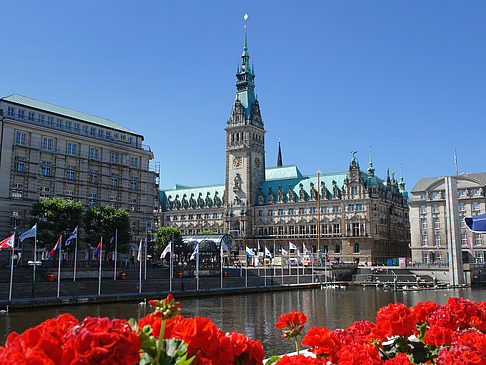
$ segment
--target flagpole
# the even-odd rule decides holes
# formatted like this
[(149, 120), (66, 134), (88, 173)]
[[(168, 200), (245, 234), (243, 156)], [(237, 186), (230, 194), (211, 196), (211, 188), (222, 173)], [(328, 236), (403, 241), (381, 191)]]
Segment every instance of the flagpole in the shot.
[(290, 240), (289, 242), (289, 276), (292, 275), (292, 271), (290, 269)]
[(74, 264), (73, 281), (74, 283), (76, 280), (76, 274), (77, 256), (77, 252), (78, 238), (77, 230), (76, 233), (75, 249)]
[(117, 228), (115, 231), (115, 253), (114, 270), (114, 280), (116, 280), (117, 268)]
[(58, 255), (59, 253), (59, 258), (58, 263), (59, 261), (58, 268), (58, 277), (57, 294), (58, 299), (60, 296), (60, 284), (61, 274), (60, 276), (61, 268), (61, 263), (62, 245), (62, 234), (59, 239), (59, 250)]
[(196, 250), (197, 248), (196, 255), (196, 272), (197, 284), (197, 288), (195, 289), (199, 290), (199, 243), (197, 243)]
[(171, 245), (170, 248), (170, 258), (169, 271), (170, 269), (169, 276), (170, 284), (169, 291), (172, 292), (173, 271), (173, 258), (174, 240), (174, 234), (172, 234), (172, 237), (169, 243)]
[(101, 279), (102, 261), (102, 247), (103, 237), (101, 237), (101, 242), (99, 256), (100, 260), (99, 265), (99, 275), (98, 292), (98, 296), (102, 295), (101, 294)]
[(247, 247), (245, 243), (245, 274), (245, 287), (249, 286), (248, 285), (248, 260)]
[(223, 289), (223, 245), (222, 247), (223, 242), (221, 240), (220, 245), (220, 267), (221, 265), (220, 272), (220, 288)]
[(314, 266), (313, 264), (314, 260), (314, 256), (313, 247), (312, 245), (312, 249), (311, 253), (312, 251), (311, 260), (311, 269), (312, 283), (314, 280)]
[(145, 238), (145, 250), (144, 267), (144, 280), (147, 280), (147, 240), (148, 233)]
[[(284, 283), (284, 261), (283, 252), (281, 252), (281, 284), (283, 287)], [(283, 249), (281, 245), (282, 251)]]
[(274, 242), (274, 253), (272, 259), (271, 257), (272, 261), (271, 260), (273, 267), (273, 276), (277, 277), (276, 276), (276, 267), (274, 262), (273, 264), (273, 257), (277, 258), (276, 257), (276, 248), (275, 239)]
[(297, 262), (297, 266), (296, 270), (297, 274), (297, 283), (298, 285), (300, 280), (299, 277), (299, 266), (298, 268), (299, 264), (298, 261), (300, 254), (299, 256), (299, 252), (298, 251)]
[(142, 253), (141, 252), (142, 248), (141, 246), (143, 238), (141, 241), (139, 245), (138, 257), (139, 261), (139, 281), (138, 290), (139, 294), (141, 294), (142, 284), (142, 256), (141, 258)]
[(257, 269), (258, 273), (258, 277), (260, 277), (260, 265), (259, 256), (260, 248), (259, 239), (257, 242), (257, 250), (258, 248), (256, 257), (257, 259), (257, 264), (258, 268)]
[(264, 285), (266, 288), (267, 284), (267, 278), (266, 261), (266, 247), (264, 243), (264, 259), (263, 263), (264, 269)]
[(37, 257), (36, 253), (37, 241), (37, 226), (35, 231), (34, 248), (34, 258), (33, 277), (33, 282), (32, 295), (34, 298), (34, 291), (36, 280), (36, 275)]
[(15, 235), (14, 237), (12, 246), (11, 261), (11, 268), (10, 277), (9, 296), (9, 303), (12, 299), (12, 295), (13, 279), (13, 275), (14, 259), (14, 255), (15, 239)]

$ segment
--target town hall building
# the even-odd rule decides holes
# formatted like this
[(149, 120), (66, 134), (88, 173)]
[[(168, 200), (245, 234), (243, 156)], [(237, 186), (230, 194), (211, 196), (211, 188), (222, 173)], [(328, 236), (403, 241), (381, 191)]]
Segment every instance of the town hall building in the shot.
[(295, 165), (283, 166), (279, 142), (277, 167), (268, 167), (265, 158), (265, 131), (259, 103), (255, 93), (255, 76), (247, 46), (247, 33), (245, 28), (244, 44), (241, 64), (236, 75), (236, 96), (226, 128), (226, 171), (224, 184), (193, 187), (177, 185), (172, 189), (160, 190), (160, 207), (157, 218), (159, 226), (177, 227), (183, 235), (193, 235), (209, 229), (220, 234), (229, 233), (237, 240), (255, 249), (260, 243), (261, 251), (265, 246), (272, 252), (281, 248), (288, 249), (290, 241), (301, 251), (305, 248), (313, 252), (328, 252), (330, 261), (378, 264), (385, 263), (387, 258), (409, 257), (410, 232), (408, 198), (402, 176), (399, 181), (387, 171), (385, 180), (375, 176), (371, 155), (368, 170), (362, 171), (354, 154), (346, 171), (304, 176)]

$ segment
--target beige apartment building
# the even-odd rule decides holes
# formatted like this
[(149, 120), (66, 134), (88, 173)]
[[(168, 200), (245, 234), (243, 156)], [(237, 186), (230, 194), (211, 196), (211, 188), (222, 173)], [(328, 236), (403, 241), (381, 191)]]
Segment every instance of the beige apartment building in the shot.
[[(445, 190), (445, 177), (421, 178), (411, 192), (410, 211), (411, 229), (412, 261), (419, 263), (448, 263), (447, 236), (447, 224)], [(486, 261), (486, 235), (471, 232), (465, 225), (464, 218), (486, 213), (486, 199), (485, 195), (486, 185), (486, 172), (479, 173), (461, 174), (456, 176), (458, 197), (457, 202), (460, 219), (460, 236), (464, 263), (482, 263)]]
[(156, 196), (158, 174), (151, 164), (153, 154), (149, 147), (143, 144), (144, 137), (110, 120), (18, 95), (13, 95), (0, 99), (0, 141), (1, 145), (0, 166), (0, 237), (5, 237), (17, 227), (17, 233), (29, 228), (30, 220), (29, 213), (34, 202), (53, 197), (57, 197), (79, 201), (86, 207), (110, 205), (127, 210), (131, 217), (132, 243), (145, 235), (146, 221), (152, 219)]

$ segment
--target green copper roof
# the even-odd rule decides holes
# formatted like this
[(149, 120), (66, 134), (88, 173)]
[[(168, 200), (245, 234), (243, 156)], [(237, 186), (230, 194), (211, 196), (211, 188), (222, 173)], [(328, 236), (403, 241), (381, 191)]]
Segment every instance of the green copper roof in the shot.
[(136, 133), (108, 119), (103, 118), (56, 105), (19, 95), (15, 94), (0, 99), (2, 100), (18, 104), (52, 113), (79, 120), (124, 132), (134, 134)]
[(288, 179), (298, 178), (303, 176), (302, 175), (301, 173), (298, 169), (296, 165), (289, 165), (291, 166), (287, 166), (271, 168), (265, 169), (265, 180)]

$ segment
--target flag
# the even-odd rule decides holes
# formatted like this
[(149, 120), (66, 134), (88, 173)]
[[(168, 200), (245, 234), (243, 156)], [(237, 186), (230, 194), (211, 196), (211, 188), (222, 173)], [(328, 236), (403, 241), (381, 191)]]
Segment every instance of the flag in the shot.
[(269, 248), (265, 247), (265, 256), (268, 257), (272, 258), (272, 254), (271, 253), (268, 249)]
[(94, 257), (97, 259), (98, 254), (102, 247), (102, 242), (100, 241), (94, 253)]
[(66, 246), (70, 245), (71, 241), (76, 238), (77, 238), (77, 231), (78, 227), (76, 227), (72, 233), (65, 242), (65, 246)]
[(190, 260), (194, 259), (199, 250), (199, 243), (196, 241), (195, 249), (194, 250), (190, 257)]
[(456, 148), (454, 148), (454, 162), (457, 166), (457, 159)]
[(223, 251), (228, 252), (229, 252), (229, 249), (227, 245), (224, 241), (221, 241), (221, 245), (222, 245), (221, 247)]
[(171, 239), (166, 247), (161, 254), (160, 259), (166, 258), (164, 257), (168, 254), (167, 253), (171, 252), (172, 240), (173, 239)]
[(257, 242), (257, 252), (260, 252), (260, 248), (259, 239)]
[(15, 237), (15, 233), (9, 237), (0, 242), (0, 250), (6, 248), (13, 248), (14, 244)]
[(240, 242), (240, 247), (243, 251), (245, 248), (243, 244), (242, 239)]
[(303, 253), (306, 254), (308, 253), (308, 251), (304, 243), (303, 246)]
[(37, 229), (37, 225), (36, 223), (33, 227), (19, 236), (19, 240), (22, 242), (24, 240), (28, 238), (31, 238), (36, 236)]
[(473, 247), (473, 241), (471, 236), (468, 236), (468, 241), (469, 243), (471, 256), (474, 256)]
[(291, 249), (296, 250), (297, 248), (295, 244), (291, 242), (289, 242), (289, 250)]
[(247, 247), (246, 248), (246, 255), (250, 257), (254, 257), (255, 255), (254, 251), (251, 248)]
[(297, 254), (300, 259), (302, 259), (303, 258), (299, 250), (297, 250)]
[(329, 259), (329, 255), (327, 249), (325, 252), (325, 259), (328, 260)]
[(139, 261), (141, 261), (142, 253), (142, 246), (143, 238), (140, 239), (139, 248), (138, 250), (137, 261), (141, 262)]
[(111, 238), (109, 242), (108, 247), (112, 245), (113, 243), (114, 242), (115, 242), (117, 238), (116, 235), (116, 230), (115, 232)]
[(52, 250), (50, 252), (48, 256), (48, 259), (50, 259), (58, 248), (60, 247), (61, 241), (61, 237), (63, 236), (60, 236)]
[(439, 236), (436, 236), (436, 243), (437, 253), (440, 258), (439, 242)]
[(288, 252), (283, 248), (280, 250), (282, 251), (282, 255), (288, 255)]

